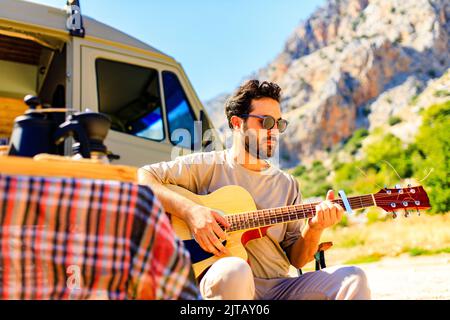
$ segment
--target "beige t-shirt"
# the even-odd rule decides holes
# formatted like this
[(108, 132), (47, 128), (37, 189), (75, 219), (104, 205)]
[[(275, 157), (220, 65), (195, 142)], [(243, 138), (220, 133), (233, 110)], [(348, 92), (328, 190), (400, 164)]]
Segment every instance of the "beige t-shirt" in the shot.
[[(144, 166), (158, 181), (164, 184), (174, 184), (189, 190), (194, 193), (201, 195), (209, 194), (222, 187), (229, 185), (237, 185), (246, 189), (252, 196), (258, 209), (272, 208), (302, 203), (298, 183), (295, 178), (272, 165), (267, 170), (260, 172), (249, 170), (234, 161), (230, 150), (196, 153), (176, 158), (174, 161), (160, 163)], [(268, 228), (266, 236), (247, 242), (246, 247), (252, 269), (255, 277), (262, 278), (273, 278), (288, 277), (290, 263), (284, 251), (296, 241), (300, 235), (303, 223), (302, 220), (273, 226)]]

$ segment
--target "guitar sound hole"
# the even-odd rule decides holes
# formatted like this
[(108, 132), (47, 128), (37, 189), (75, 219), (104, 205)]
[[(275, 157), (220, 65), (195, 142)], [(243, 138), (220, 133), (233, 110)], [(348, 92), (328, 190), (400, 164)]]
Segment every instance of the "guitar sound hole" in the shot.
[[(198, 262), (202, 261), (211, 257), (215, 255), (214, 254), (204, 251), (197, 242), (193, 239), (189, 240), (185, 240), (183, 241), (185, 248), (189, 251), (191, 258), (191, 262), (194, 264)], [(221, 243), (225, 246), (226, 246), (227, 241), (226, 240)]]

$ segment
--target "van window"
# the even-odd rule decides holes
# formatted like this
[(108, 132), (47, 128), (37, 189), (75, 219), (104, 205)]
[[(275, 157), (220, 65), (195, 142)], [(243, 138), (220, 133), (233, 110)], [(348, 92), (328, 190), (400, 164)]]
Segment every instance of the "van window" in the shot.
[(111, 129), (117, 131), (152, 140), (160, 141), (164, 139), (164, 127), (162, 113), (162, 107), (158, 76), (158, 70), (104, 59), (97, 59), (96, 64), (98, 99), (99, 111), (110, 116), (112, 120)]
[[(185, 93), (177, 76), (173, 73), (165, 70), (162, 74), (167, 117), (168, 119), (168, 125), (171, 142), (176, 145), (190, 149), (193, 149), (195, 145), (201, 138), (201, 126), (200, 129), (200, 133), (194, 134), (195, 130), (194, 122), (196, 118)], [(190, 135), (190, 140), (180, 138), (177, 134), (173, 135), (174, 131), (178, 129), (185, 129), (189, 131)]]

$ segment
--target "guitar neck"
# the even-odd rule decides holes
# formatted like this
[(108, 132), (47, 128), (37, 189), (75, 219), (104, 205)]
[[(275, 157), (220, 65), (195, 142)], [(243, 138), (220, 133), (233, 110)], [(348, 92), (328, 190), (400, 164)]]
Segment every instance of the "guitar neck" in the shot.
[[(246, 212), (227, 216), (226, 217), (231, 226), (227, 231), (231, 232), (251, 229), (268, 226), (281, 223), (285, 223), (310, 218), (314, 216), (316, 212), (315, 208), (320, 202), (296, 205)], [(359, 196), (349, 197), (347, 199), (351, 208), (354, 210), (371, 207), (376, 205), (374, 195), (372, 194)], [(345, 208), (342, 198), (330, 201), (340, 205)]]

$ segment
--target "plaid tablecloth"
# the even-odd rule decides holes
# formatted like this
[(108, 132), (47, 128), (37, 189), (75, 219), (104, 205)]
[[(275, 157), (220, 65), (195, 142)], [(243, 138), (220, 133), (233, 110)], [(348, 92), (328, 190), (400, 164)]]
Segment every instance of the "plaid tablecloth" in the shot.
[(198, 299), (200, 295), (195, 283), (189, 256), (182, 243), (173, 233), (167, 216), (149, 188), (135, 184), (98, 180), (0, 175), (0, 299)]

